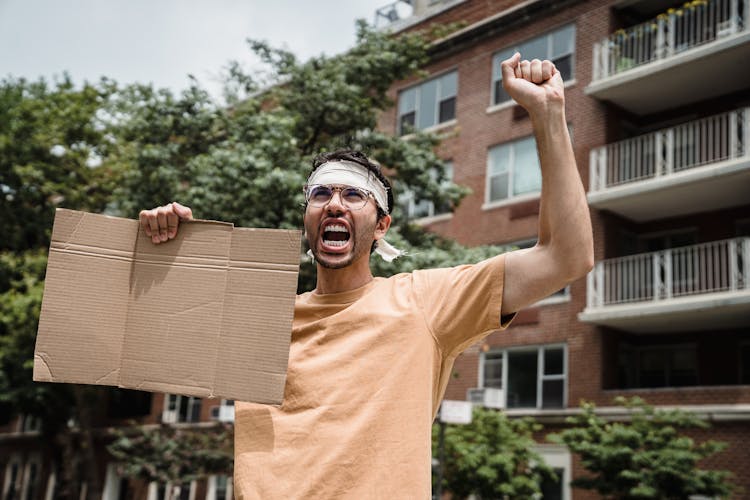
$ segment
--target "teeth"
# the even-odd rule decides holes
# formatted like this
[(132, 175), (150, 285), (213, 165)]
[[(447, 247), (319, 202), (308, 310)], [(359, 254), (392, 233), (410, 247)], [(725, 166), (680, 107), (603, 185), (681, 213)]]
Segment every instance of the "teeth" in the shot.
[(325, 227), (324, 231), (339, 232), (349, 233), (345, 226), (341, 225), (330, 225)]
[(325, 240), (324, 240), (324, 244), (334, 247), (343, 247), (348, 242), (344, 240), (341, 241)]

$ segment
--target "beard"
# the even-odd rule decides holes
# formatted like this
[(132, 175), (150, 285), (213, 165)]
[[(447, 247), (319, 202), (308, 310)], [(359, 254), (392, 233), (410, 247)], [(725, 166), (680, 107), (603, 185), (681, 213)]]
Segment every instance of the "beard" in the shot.
[(356, 260), (360, 259), (365, 254), (369, 260), (370, 251), (375, 240), (374, 233), (377, 221), (372, 223), (365, 223), (364, 226), (357, 228), (352, 227), (352, 231), (350, 234), (350, 240), (351, 250), (346, 254), (329, 254), (322, 251), (318, 248), (318, 243), (323, 236), (318, 227), (313, 232), (305, 230), (308, 238), (308, 243), (317, 264), (326, 269), (341, 269), (349, 266)]

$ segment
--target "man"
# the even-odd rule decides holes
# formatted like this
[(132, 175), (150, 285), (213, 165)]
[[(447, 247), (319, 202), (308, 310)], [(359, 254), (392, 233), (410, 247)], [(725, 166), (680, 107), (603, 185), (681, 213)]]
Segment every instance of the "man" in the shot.
[[(317, 266), (317, 289), (297, 297), (284, 401), (280, 407), (237, 402), (235, 420), (235, 495), (240, 498), (429, 498), (431, 485), (431, 426), (457, 354), (491, 332), (504, 328), (516, 311), (545, 297), (586, 274), (593, 266), (593, 245), (587, 205), (571, 147), (565, 118), (563, 81), (551, 61), (521, 61), (519, 53), (502, 63), (503, 84), (508, 94), (528, 111), (534, 128), (543, 178), (537, 246), (492, 258), (478, 264), (402, 274), (386, 279), (372, 277), (369, 265), (371, 248), (389, 260), (399, 252), (385, 242), (394, 202), (387, 181), (376, 166), (360, 153), (340, 152), (319, 156), (306, 186), (305, 233)], [(155, 244), (174, 238), (180, 218), (193, 218), (190, 209), (176, 203), (140, 213), (141, 223)]]

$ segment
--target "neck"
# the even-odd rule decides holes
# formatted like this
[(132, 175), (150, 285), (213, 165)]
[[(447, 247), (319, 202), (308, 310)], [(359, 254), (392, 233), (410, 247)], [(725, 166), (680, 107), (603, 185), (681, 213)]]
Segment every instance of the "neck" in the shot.
[(322, 267), (319, 263), (317, 266), (317, 283), (314, 293), (319, 294), (329, 294), (345, 292), (361, 287), (372, 281), (373, 277), (369, 265), (369, 254), (364, 257), (366, 257), (343, 268), (337, 269), (333, 269)]

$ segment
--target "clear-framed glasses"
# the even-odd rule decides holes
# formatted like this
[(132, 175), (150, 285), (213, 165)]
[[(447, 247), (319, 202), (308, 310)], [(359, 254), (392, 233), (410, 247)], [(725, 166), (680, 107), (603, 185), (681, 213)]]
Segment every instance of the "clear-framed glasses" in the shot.
[(358, 210), (364, 207), (367, 203), (371, 194), (370, 192), (356, 187), (350, 186), (318, 185), (307, 185), (304, 189), (306, 202), (313, 207), (322, 207), (329, 203), (335, 191), (339, 191), (341, 203), (348, 208), (352, 210)]

